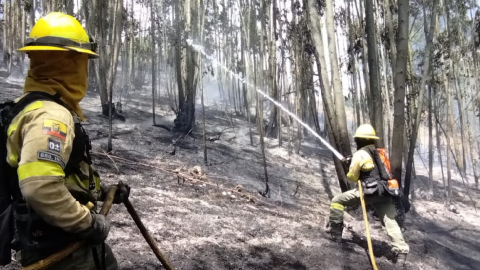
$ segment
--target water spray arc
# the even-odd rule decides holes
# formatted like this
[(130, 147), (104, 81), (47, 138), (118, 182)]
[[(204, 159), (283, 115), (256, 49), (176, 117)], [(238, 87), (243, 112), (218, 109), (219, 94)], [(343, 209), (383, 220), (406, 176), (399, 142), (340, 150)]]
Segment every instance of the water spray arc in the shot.
[(240, 75), (235, 73), (227, 67), (221, 63), (217, 61), (213, 55), (208, 55), (205, 51), (203, 46), (196, 44), (194, 44), (192, 40), (188, 38), (187, 42), (194, 50), (200, 53), (205, 56), (205, 58), (211, 61), (213, 65), (217, 66), (221, 68), (228, 73), (233, 77), (249, 87), (254, 89), (260, 94), (269, 100), (279, 108), (290, 116), (305, 128), (313, 135), (320, 140), (322, 144), (326, 146), (337, 158), (341, 160), (345, 157), (340, 153), (323, 138), (293, 113), (291, 112), (280, 103), (272, 98), (264, 92), (259, 88), (255, 88), (252, 84), (248, 82)]

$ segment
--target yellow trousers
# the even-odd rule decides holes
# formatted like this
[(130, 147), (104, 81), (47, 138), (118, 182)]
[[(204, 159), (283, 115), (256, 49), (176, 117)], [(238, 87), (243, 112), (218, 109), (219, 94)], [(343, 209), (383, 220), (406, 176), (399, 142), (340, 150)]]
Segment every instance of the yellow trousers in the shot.
[[(391, 197), (385, 196), (366, 196), (365, 201), (367, 205), (373, 205), (380, 219), (384, 223), (387, 233), (391, 240), (392, 252), (397, 253), (409, 253), (409, 246), (404, 240), (401, 230), (395, 219), (396, 214), (396, 210)], [(335, 196), (332, 200), (330, 211), (330, 222), (337, 223), (343, 223), (344, 207), (347, 206), (355, 206), (360, 205), (360, 195), (358, 189), (353, 189)]]

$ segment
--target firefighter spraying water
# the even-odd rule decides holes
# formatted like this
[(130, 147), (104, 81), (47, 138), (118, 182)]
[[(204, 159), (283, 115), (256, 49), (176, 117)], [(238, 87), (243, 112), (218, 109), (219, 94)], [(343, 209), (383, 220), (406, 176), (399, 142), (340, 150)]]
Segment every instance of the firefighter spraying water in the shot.
[(391, 179), (389, 162), (385, 149), (375, 147), (375, 140), (379, 140), (373, 127), (368, 124), (361, 125), (354, 136), (358, 151), (351, 157), (346, 158), (310, 127), (297, 116), (260, 89), (255, 87), (244, 78), (217, 61), (215, 57), (206, 53), (203, 46), (196, 44), (191, 40), (187, 40), (188, 44), (195, 50), (203, 55), (216, 66), (221, 68), (234, 78), (256, 91), (294, 119), (312, 134), (349, 168), (347, 178), (350, 182), (358, 182), (358, 187), (338, 195), (333, 198), (330, 210), (330, 220), (327, 226), (327, 230), (330, 234), (333, 240), (338, 242), (342, 240), (343, 222), (343, 213), (346, 206), (353, 206), (361, 204), (365, 223), (370, 261), (373, 268), (377, 269), (370, 237), (368, 218), (366, 214), (366, 204), (373, 205), (385, 226), (392, 243), (392, 250), (399, 265), (405, 264), (409, 247), (405, 242), (400, 228), (395, 219), (396, 215), (395, 205), (392, 198), (399, 197), (399, 187), (396, 179)]

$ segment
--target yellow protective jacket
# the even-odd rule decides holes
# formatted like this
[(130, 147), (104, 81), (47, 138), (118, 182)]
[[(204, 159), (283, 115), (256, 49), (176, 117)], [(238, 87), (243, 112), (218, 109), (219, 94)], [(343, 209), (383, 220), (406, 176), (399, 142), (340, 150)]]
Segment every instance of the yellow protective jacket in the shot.
[[(83, 117), (83, 113), (80, 108), (79, 103), (86, 94), (88, 83), (87, 77), (88, 56), (74, 52), (39, 51), (29, 53), (30, 61), (30, 67), (25, 82), (24, 92), (27, 96), (30, 92), (42, 92), (61, 95), (63, 106), (53, 101), (35, 101), (26, 107), (13, 120), (8, 129), (7, 150), (7, 160), (10, 166), (17, 169), (20, 190), (27, 204), (31, 208), (48, 224), (73, 233), (88, 229), (92, 223), (92, 219), (89, 209), (78, 201), (72, 194), (90, 194), (91, 190), (95, 191), (92, 198), (99, 194), (100, 184), (98, 176), (89, 165), (83, 161), (77, 163), (79, 168), (76, 172), (66, 176), (64, 170), (70, 160), (75, 136), (75, 126)], [(90, 187), (93, 181), (95, 188)]]
[(351, 182), (357, 182), (359, 179), (361, 171), (362, 172), (368, 172), (374, 169), (375, 165), (374, 161), (368, 152), (364, 150), (360, 150), (356, 152), (355, 152), (352, 158), (351, 164), (349, 170), (347, 174), (347, 179)]
[[(74, 129), (76, 117), (64, 107), (52, 101), (35, 101), (28, 106), (14, 118), (7, 131), (7, 160), (10, 166), (17, 169), (20, 190), (27, 204), (41, 217), (52, 226), (59, 227), (68, 232), (77, 232), (85, 230), (91, 226), (92, 220), (89, 209), (85, 206), (80, 204), (72, 195), (69, 190), (89, 193), (88, 179), (80, 179), (78, 175), (72, 174), (66, 179), (64, 169), (69, 160), (75, 135)], [(88, 169), (88, 164), (81, 164), (83, 174), (88, 175), (93, 171)]]

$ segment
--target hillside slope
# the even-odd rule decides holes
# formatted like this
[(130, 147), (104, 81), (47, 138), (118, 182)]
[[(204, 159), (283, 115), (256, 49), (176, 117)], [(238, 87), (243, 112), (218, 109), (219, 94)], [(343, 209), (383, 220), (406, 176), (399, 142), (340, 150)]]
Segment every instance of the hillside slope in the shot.
[[(218, 104), (207, 107), (207, 132), (219, 132), (228, 127), (235, 126), (224, 131), (220, 140), (208, 143), (209, 166), (203, 166), (202, 140), (183, 136), (151, 125), (150, 101), (147, 93), (139, 93), (139, 98), (128, 102), (124, 107), (127, 122), (114, 122), (114, 150), (109, 157), (105, 154), (107, 129), (107, 119), (99, 115), (99, 99), (92, 95), (81, 102), (89, 122), (85, 126), (92, 140), (95, 163), (105, 182), (112, 184), (122, 180), (132, 187), (131, 200), (160, 247), (178, 269), (266, 269), (371, 269), (367, 255), (362, 216), (359, 211), (346, 214), (347, 228), (344, 233), (345, 242), (341, 244), (331, 242), (324, 232), (324, 225), (328, 216), (330, 199), (339, 192), (331, 155), (326, 149), (309, 140), (303, 143), (300, 155), (289, 154), (285, 146), (279, 149), (277, 140), (267, 140), (268, 169), (271, 192), (270, 198), (261, 197), (257, 192), (264, 190), (263, 173), (257, 135), (254, 148), (249, 144), (247, 122), (243, 118), (227, 115)], [(428, 201), (418, 198), (413, 203), (413, 209), (407, 216), (405, 238), (412, 248), (407, 269), (480, 269), (480, 216), (473, 208), (460, 182), (455, 182), (454, 202), (457, 208), (457, 213), (446, 210), (443, 204), (441, 178), (437, 178), (434, 201)], [(109, 217), (113, 226), (107, 242), (111, 245), (116, 255), (121, 269), (162, 269), (123, 206), (114, 206)], [(379, 221), (370, 215), (372, 236), (379, 269), (393, 269), (388, 240)], [(6, 83), (3, 79), (0, 83), (0, 101), (14, 98), (22, 92), (20, 86)], [(167, 105), (161, 105), (157, 112), (157, 123), (171, 125), (174, 116), (167, 109)], [(480, 190), (470, 189), (473, 199), (479, 208)], [(204, 176), (199, 177), (191, 171), (194, 166), (201, 166)], [(201, 138), (201, 130), (193, 130), (193, 137)], [(422, 194), (422, 183), (416, 183), (417, 193)], [(20, 269), (14, 263), (5, 269)], [(202, 118), (197, 109), (197, 122)], [(416, 168), (420, 175), (422, 168)], [(419, 177), (426, 183), (425, 177)]]

